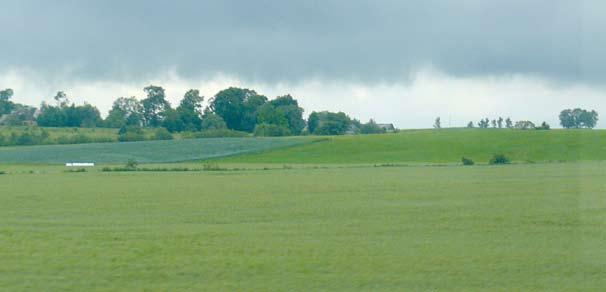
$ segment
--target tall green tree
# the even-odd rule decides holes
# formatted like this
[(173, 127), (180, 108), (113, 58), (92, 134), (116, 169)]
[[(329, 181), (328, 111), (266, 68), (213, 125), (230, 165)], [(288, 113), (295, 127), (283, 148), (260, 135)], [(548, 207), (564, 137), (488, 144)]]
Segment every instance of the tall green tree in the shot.
[(506, 128), (510, 129), (513, 128), (513, 122), (509, 116), (505, 121), (506, 123)]
[(70, 104), (69, 98), (67, 96), (63, 91), (59, 91), (54, 98), (57, 104), (56, 107), (42, 102), (42, 104), (40, 113), (36, 119), (36, 122), (41, 126), (54, 127), (95, 127), (101, 125), (102, 121), (99, 110), (94, 106), (87, 103), (83, 105), (77, 106), (73, 103)]
[(202, 116), (202, 103), (205, 98), (200, 95), (199, 90), (191, 89), (185, 93), (184, 97), (177, 108), (176, 111), (181, 121), (181, 130), (190, 131), (197, 131), (201, 130)]
[(8, 88), (7, 89), (0, 91), (0, 102), (4, 101), (8, 101), (13, 97), (14, 93), (14, 92), (12, 89)]
[(201, 127), (203, 131), (212, 130), (218, 130), (227, 129), (227, 126), (224, 120), (219, 116), (211, 112), (205, 112), (202, 118), (202, 122)]
[(597, 125), (598, 119), (598, 114), (595, 110), (589, 111), (584, 109), (580, 115), (579, 120), (581, 127), (586, 128), (592, 129), (593, 128)]
[(161, 125), (167, 130), (172, 133), (176, 132), (180, 132), (184, 130), (184, 125), (177, 110), (170, 108), (164, 112), (164, 118)]
[(134, 126), (133, 125), (139, 126), (143, 125), (143, 107), (141, 103), (134, 97), (120, 97), (114, 101), (113, 105), (106, 118), (105, 123), (107, 127), (116, 128), (120, 128), (126, 125)]
[(289, 94), (288, 95), (280, 96), (270, 102), (275, 108), (282, 112), (285, 117), (287, 121), (287, 128), (295, 135), (299, 135), (305, 127), (305, 121), (303, 118), (304, 109), (298, 105), (298, 101)]
[(255, 92), (254, 90), (231, 87), (217, 93), (210, 101), (209, 110), (221, 117), (225, 122), (228, 128), (233, 130), (251, 132), (254, 130), (257, 119), (257, 109), (268, 101), (266, 97)]
[(290, 95), (284, 95), (286, 96), (281, 96), (264, 104), (257, 109), (257, 123), (262, 124), (275, 125), (287, 128), (291, 134), (299, 135), (305, 126), (305, 122), (302, 116), (303, 114), (303, 109), (298, 104), (297, 100)]
[(167, 111), (171, 108), (170, 103), (166, 100), (165, 91), (162, 87), (158, 86), (150, 85), (150, 86), (143, 88), (147, 95), (146, 99), (142, 100), (143, 112), (144, 121), (146, 126), (153, 127), (159, 127), (162, 123), (166, 115)]
[(58, 91), (54, 98), (54, 99), (59, 107), (65, 107), (69, 106), (70, 101), (65, 92), (61, 91)]
[(0, 91), (0, 116), (5, 115), (3, 114), (8, 114), (13, 110), (14, 106), (10, 99), (13, 97), (14, 91), (9, 88), (4, 90)]
[(597, 125), (598, 117), (598, 113), (594, 110), (589, 111), (584, 109), (576, 108), (574, 109), (567, 109), (562, 111), (559, 116), (560, 124), (565, 128), (593, 128)]
[(335, 113), (333, 112), (324, 111), (320, 112), (313, 112), (310, 116), (308, 124), (308, 128), (312, 134), (317, 135), (342, 135), (346, 133), (349, 129), (352, 124), (352, 120), (346, 114), (342, 112)]
[(314, 111), (309, 115), (307, 124), (308, 130), (308, 131), (310, 134), (314, 134), (318, 128), (320, 124), (320, 114)]
[(441, 129), (441, 118), (439, 117), (437, 117), (434, 122), (433, 128), (434, 127), (436, 129)]

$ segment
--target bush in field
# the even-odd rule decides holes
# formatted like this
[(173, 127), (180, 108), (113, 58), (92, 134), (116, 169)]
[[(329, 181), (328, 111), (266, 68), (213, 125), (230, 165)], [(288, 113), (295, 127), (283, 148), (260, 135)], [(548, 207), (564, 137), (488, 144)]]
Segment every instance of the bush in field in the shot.
[(154, 134), (154, 140), (171, 140), (173, 139), (173, 135), (165, 128), (157, 128)]
[(211, 113), (207, 113), (203, 116), (201, 124), (201, 129), (202, 131), (215, 130), (222, 130), (227, 129), (227, 126), (224, 120), (219, 116), (215, 114)]
[(489, 162), (489, 164), (494, 165), (501, 165), (508, 164), (511, 162), (510, 159), (503, 154), (495, 154), (491, 159)]
[(12, 132), (9, 138), (5, 139), (5, 145), (28, 145), (49, 144), (49, 133), (44, 129), (36, 127), (30, 127), (19, 133)]
[(463, 165), (470, 166), (475, 164), (475, 162), (471, 159), (463, 157), (462, 160)]
[(139, 126), (134, 125), (130, 126), (124, 126), (120, 128), (119, 132), (119, 136), (118, 140), (122, 142), (133, 141), (141, 141), (145, 140), (145, 136), (143, 131), (141, 127)]
[(541, 125), (541, 126), (534, 128), (537, 130), (550, 130), (550, 125), (548, 123), (544, 122)]
[(206, 171), (222, 171), (227, 169), (221, 167), (216, 163), (208, 162), (210, 163), (205, 163), (203, 166), (203, 170)]
[(126, 163), (125, 167), (128, 169), (136, 169), (138, 165), (138, 162), (134, 159), (129, 159)]
[(535, 125), (533, 122), (529, 121), (520, 121), (516, 122), (514, 127), (517, 129), (524, 130), (530, 130), (535, 129)]
[(272, 124), (260, 124), (255, 127), (254, 134), (256, 136), (274, 137), (283, 136), (289, 136), (291, 135), (291, 131), (287, 128), (283, 126)]

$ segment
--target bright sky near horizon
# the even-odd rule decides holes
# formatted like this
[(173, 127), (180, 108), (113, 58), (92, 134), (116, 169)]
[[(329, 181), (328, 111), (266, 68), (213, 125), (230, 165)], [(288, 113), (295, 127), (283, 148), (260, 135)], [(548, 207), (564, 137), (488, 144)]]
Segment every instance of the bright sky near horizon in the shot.
[[(73, 101), (96, 104), (105, 114), (115, 98), (122, 96), (144, 97), (142, 88), (150, 84), (160, 85), (167, 89), (169, 100), (175, 105), (189, 88), (199, 88), (207, 100), (219, 90), (231, 86), (252, 88), (270, 98), (288, 93), (296, 97), (308, 113), (314, 110), (343, 111), (364, 121), (373, 118), (380, 122), (392, 122), (401, 128), (428, 128), (439, 115), (444, 125), (462, 126), (485, 117), (509, 116), (515, 120), (547, 121), (554, 126), (558, 125), (557, 115), (563, 108), (580, 107), (594, 109), (606, 117), (606, 15), (606, 2), (595, 0), (566, 1), (562, 0), (421, 0), (415, 1), (365, 0), (283, 1), (271, 0), (133, 1), (0, 0), (0, 37), (3, 41), (0, 51), (0, 88), (14, 88), (16, 101), (34, 105), (50, 100), (58, 90), (64, 90)], [(606, 118), (597, 125), (606, 128)]]

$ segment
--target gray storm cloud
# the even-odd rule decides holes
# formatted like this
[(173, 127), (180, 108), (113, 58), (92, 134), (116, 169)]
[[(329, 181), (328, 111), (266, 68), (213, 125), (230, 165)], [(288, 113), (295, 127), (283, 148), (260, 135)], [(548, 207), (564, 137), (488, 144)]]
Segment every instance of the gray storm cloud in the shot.
[(537, 0), (477, 1), (473, 0), (445, 1), (349, 1), (343, 0), (263, 1), (140, 1), (59, 1), (2, 0), (0, 4), (3, 17), (0, 17), (0, 71), (26, 68), (49, 78), (69, 78), (75, 80), (139, 80), (152, 77), (168, 70), (175, 70), (181, 77), (191, 79), (208, 77), (221, 73), (256, 82), (295, 82), (309, 79), (344, 80), (365, 83), (407, 79), (422, 67), (431, 66), (453, 76), (470, 76), (528, 74), (562, 82), (598, 84), (606, 81), (606, 55), (602, 53), (606, 43), (606, 2), (589, 0), (579, 1)]

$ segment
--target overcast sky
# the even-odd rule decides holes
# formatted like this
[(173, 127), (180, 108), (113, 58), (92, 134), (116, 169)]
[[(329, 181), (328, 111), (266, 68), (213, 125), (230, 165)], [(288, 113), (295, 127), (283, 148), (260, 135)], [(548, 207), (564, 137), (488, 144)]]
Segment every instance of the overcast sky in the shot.
[(308, 113), (313, 110), (341, 110), (363, 120), (374, 118), (380, 122), (392, 122), (402, 128), (429, 128), (436, 116), (441, 116), (444, 125), (463, 126), (469, 121), (485, 117), (510, 116), (515, 120), (528, 119), (537, 122), (545, 120), (556, 126), (558, 112), (564, 108), (579, 106), (597, 110), (604, 116), (599, 127), (606, 127), (606, 1), (594, 0), (559, 1), (555, 0), (482, 0), (434, 1), (430, 0), (390, 1), (323, 0), (285, 1), (219, 0), (215, 1), (91, 0), (56, 1), (0, 0), (0, 88), (14, 88), (16, 101), (35, 105), (51, 100), (56, 91), (63, 90), (75, 101), (94, 103), (105, 113), (118, 96), (143, 96), (142, 88), (152, 83), (166, 88), (174, 105), (188, 88), (199, 88), (208, 99), (220, 89), (231, 86), (250, 87), (271, 98), (288, 92), (298, 98)]

